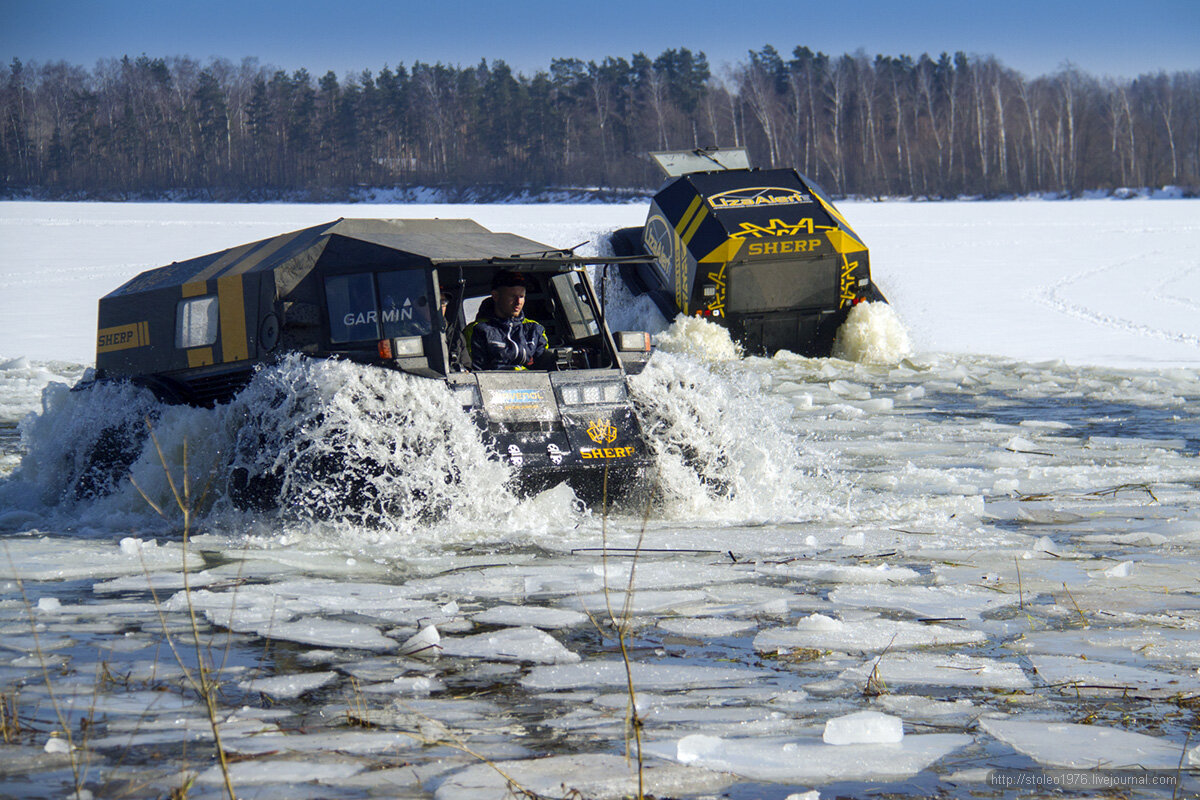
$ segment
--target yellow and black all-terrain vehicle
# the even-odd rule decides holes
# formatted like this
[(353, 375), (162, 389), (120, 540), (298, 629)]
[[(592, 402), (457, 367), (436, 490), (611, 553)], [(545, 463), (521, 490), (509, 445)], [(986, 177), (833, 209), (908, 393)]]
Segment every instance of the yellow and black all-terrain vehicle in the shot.
[[(602, 484), (614, 496), (643, 479), (651, 458), (629, 394), (625, 376), (643, 366), (650, 350), (648, 333), (609, 331), (582, 258), (512, 234), (492, 232), (470, 220), (341, 219), (144, 272), (99, 300), (96, 381), (128, 379), (151, 389), (162, 401), (203, 406), (226, 402), (250, 382), (258, 368), (296, 352), (316, 359), (345, 359), (445, 382), (484, 429), (496, 457), (509, 463), (524, 488), (535, 488), (566, 480), (585, 494)], [(484, 371), (470, 368), (463, 333), (491, 292), (498, 271), (519, 274), (526, 288), (525, 315), (544, 326), (548, 348), (533, 368)], [(270, 505), (271, 476), (232, 474), (230, 492), (252, 505)]]
[(829, 356), (837, 330), (851, 307), (860, 302), (886, 300), (871, 279), (868, 248), (822, 190), (794, 169), (751, 169), (745, 151), (711, 149), (651, 154), (670, 178), (655, 195), (644, 227), (617, 230), (610, 239), (616, 256), (645, 256), (646, 263), (623, 262), (619, 273), (633, 293), (649, 295), (669, 321), (679, 314), (700, 316), (729, 328), (732, 337), (749, 352), (770, 354), (783, 348), (807, 356)]

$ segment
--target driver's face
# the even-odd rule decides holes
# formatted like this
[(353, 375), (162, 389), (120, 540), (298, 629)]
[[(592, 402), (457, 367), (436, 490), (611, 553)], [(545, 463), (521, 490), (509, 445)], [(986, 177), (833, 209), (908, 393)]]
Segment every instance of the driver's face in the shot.
[(508, 287), (499, 287), (493, 290), (492, 294), (497, 316), (502, 319), (520, 317), (523, 307), (527, 288), (520, 286), (510, 286)]

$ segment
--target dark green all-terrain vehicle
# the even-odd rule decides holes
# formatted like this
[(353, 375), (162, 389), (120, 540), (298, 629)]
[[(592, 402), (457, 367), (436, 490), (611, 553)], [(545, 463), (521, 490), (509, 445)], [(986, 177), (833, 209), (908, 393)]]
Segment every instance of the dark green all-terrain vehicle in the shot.
[[(144, 272), (99, 300), (96, 380), (129, 379), (152, 390), (164, 402), (211, 405), (228, 401), (264, 366), (287, 354), (344, 359), (445, 382), (487, 433), (497, 457), (509, 463), (524, 490), (566, 481), (584, 495), (622, 494), (644, 481), (651, 458), (628, 391), (626, 375), (643, 367), (651, 345), (645, 332), (610, 333), (585, 268), (589, 261), (512, 234), (491, 232), (471, 220), (341, 219)], [(549, 347), (537, 368), (499, 371), (472, 370), (463, 336), (501, 269), (522, 274), (527, 288), (525, 315), (544, 325)], [(270, 505), (270, 478), (234, 470), (229, 491), (246, 505)]]

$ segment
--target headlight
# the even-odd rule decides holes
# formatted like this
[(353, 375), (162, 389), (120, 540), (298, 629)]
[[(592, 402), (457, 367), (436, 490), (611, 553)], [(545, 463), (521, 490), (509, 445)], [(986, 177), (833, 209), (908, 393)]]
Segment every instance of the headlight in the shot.
[(643, 331), (622, 331), (614, 333), (618, 350), (622, 352), (649, 352), (651, 348), (650, 333)]
[(480, 391), (477, 385), (473, 383), (455, 385), (451, 388), (455, 396), (464, 408), (480, 406), (482, 403)]
[(616, 403), (625, 401), (627, 396), (624, 382), (590, 382), (588, 383), (569, 384), (560, 387), (560, 398), (563, 405), (599, 404), (606, 403)]
[(396, 338), (392, 340), (392, 347), (393, 353), (395, 358), (423, 356), (425, 354), (423, 340), (419, 335), (412, 337), (408, 337)]

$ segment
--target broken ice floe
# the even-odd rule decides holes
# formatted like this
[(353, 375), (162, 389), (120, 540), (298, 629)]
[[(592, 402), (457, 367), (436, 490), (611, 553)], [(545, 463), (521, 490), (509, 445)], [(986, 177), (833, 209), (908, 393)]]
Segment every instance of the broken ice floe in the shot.
[(855, 685), (865, 686), (868, 679), (873, 677), (887, 686), (902, 685), (956, 686), (1016, 690), (1029, 690), (1034, 686), (1017, 663), (953, 653), (949, 655), (901, 652), (896, 654), (886, 653), (880, 658), (843, 671), (838, 678)]
[(1091, 658), (1120, 661), (1131, 659), (1188, 663), (1200, 661), (1200, 631), (1143, 627), (1133, 628), (1092, 628), (1080, 630), (1049, 630), (1028, 632), (1006, 645), (1017, 652), (1065, 656), (1076, 656), (1084, 652)]
[(893, 585), (865, 586), (850, 585), (838, 587), (829, 593), (830, 602), (863, 608), (903, 610), (923, 618), (946, 619), (975, 619), (984, 613), (1008, 606), (1018, 605), (1020, 598), (1015, 594), (1003, 594), (988, 590), (959, 585), (947, 586), (919, 586)]
[[(542, 797), (580, 796), (599, 800), (619, 800), (637, 794), (639, 783), (638, 764), (636, 760), (609, 754), (580, 754), (474, 765), (454, 773), (440, 782), (434, 794), (435, 800), (504, 800), (513, 796), (513, 789)], [(707, 770), (651, 761), (645, 766), (641, 776), (644, 792), (657, 797), (677, 796), (719, 792), (733, 782), (730, 776)]]
[(1194, 673), (1190, 675), (1178, 675), (1162, 671), (1074, 656), (1031, 654), (1030, 659), (1041, 681), (1048, 685), (1060, 687), (1065, 690), (1091, 692), (1097, 691), (1121, 694), (1155, 693), (1160, 694), (1200, 693), (1200, 679)]
[[(672, 689), (750, 684), (770, 676), (767, 672), (735, 667), (701, 666), (667, 660), (653, 662), (638, 662), (629, 664), (634, 684), (642, 690)], [(543, 691), (560, 691), (583, 687), (627, 686), (629, 680), (624, 661), (593, 660), (575, 664), (534, 667), (520, 682), (528, 689)]]
[(1074, 769), (1177, 769), (1183, 759), (1184, 745), (1161, 738), (1100, 725), (1085, 725), (1043, 720), (985, 717), (978, 720), (981, 729), (1043, 765)]
[(652, 742), (646, 750), (663, 758), (673, 758), (682, 763), (717, 771), (730, 772), (752, 780), (792, 783), (822, 784), (836, 781), (899, 778), (917, 773), (949, 754), (971, 743), (971, 737), (957, 734), (933, 734), (906, 736), (900, 742), (838, 745), (824, 743), (819, 736), (791, 739), (767, 738), (729, 739), (694, 733), (681, 739)]
[(579, 655), (567, 649), (553, 637), (533, 627), (510, 628), (459, 638), (443, 638), (440, 643), (442, 654), (449, 656), (470, 657), (498, 661), (509, 661), (544, 664), (568, 664), (580, 661)]
[(261, 693), (276, 699), (292, 699), (327, 685), (337, 679), (337, 672), (296, 673), (249, 679), (238, 683), (239, 688), (247, 691)]
[(544, 629), (553, 629), (566, 628), (584, 624), (589, 620), (586, 614), (573, 610), (535, 606), (497, 605), (475, 614), (470, 618), (476, 623), (488, 625), (503, 625), (516, 627), (527, 626)]
[(827, 720), (822, 735), (823, 743), (840, 746), (867, 744), (892, 744), (901, 742), (904, 737), (903, 725), (900, 718), (874, 711), (861, 711)]
[(877, 652), (885, 650), (898, 650), (923, 646), (978, 643), (985, 639), (984, 633), (978, 630), (958, 628), (943, 624), (925, 624), (874, 617), (854, 620), (840, 620), (817, 613), (800, 620), (793, 628), (774, 628), (762, 631), (754, 638), (753, 647), (757, 652), (774, 652), (788, 649), (805, 648), (846, 652)]

